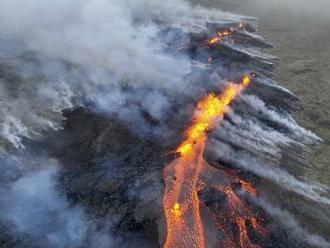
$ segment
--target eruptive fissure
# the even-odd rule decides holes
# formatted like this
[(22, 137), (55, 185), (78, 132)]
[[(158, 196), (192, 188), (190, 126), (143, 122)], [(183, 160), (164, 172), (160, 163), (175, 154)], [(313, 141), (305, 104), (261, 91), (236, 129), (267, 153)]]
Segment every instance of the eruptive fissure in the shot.
[(227, 29), (220, 31), (217, 32), (214, 36), (207, 40), (207, 42), (209, 45), (214, 44), (216, 44), (232, 36), (235, 32), (244, 31), (248, 29), (249, 29), (249, 25), (248, 25), (244, 23), (239, 23), (237, 24), (232, 26)]
[[(170, 164), (165, 167), (164, 172), (165, 187), (163, 201), (167, 230), (164, 248), (185, 247), (194, 247), (199, 248), (206, 247), (206, 236), (201, 213), (203, 206), (199, 199), (199, 193), (212, 179), (218, 172), (204, 161), (203, 155), (207, 138), (207, 133), (215, 127), (223, 117), (228, 110), (228, 105), (249, 85), (254, 74), (243, 76), (240, 83), (236, 84), (231, 82), (227, 84), (221, 95), (211, 93), (198, 102), (191, 124), (185, 132), (185, 139), (176, 150), (178, 157)], [(222, 191), (226, 196), (228, 205), (227, 216), (212, 216), (215, 214), (210, 214), (217, 227), (225, 236), (221, 242), (227, 247), (232, 246), (235, 242), (235, 235), (229, 233), (231, 228), (224, 225), (236, 225), (239, 235), (237, 242), (240, 247), (255, 247), (249, 239), (247, 232), (247, 222), (251, 222), (254, 229), (257, 233), (259, 229), (257, 221), (248, 208), (239, 198), (230, 186), (233, 183), (240, 184), (242, 190), (251, 195), (252, 197), (256, 195), (256, 191), (250, 183), (241, 179), (236, 175), (231, 175), (223, 171), (230, 180), (227, 179), (229, 185), (215, 187), (218, 191)]]

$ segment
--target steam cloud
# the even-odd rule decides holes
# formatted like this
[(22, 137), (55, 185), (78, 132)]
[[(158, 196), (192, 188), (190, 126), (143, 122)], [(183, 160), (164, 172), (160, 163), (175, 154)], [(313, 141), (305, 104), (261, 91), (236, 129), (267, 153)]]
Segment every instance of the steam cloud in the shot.
[(322, 247), (329, 247), (330, 243), (321, 237), (317, 235), (311, 234), (306, 230), (299, 225), (299, 224), (291, 214), (286, 211), (281, 209), (277, 207), (274, 207), (268, 203), (265, 199), (258, 199), (257, 204), (258, 204), (268, 211), (271, 215), (284, 224), (293, 234), (301, 240), (305, 240), (308, 243), (313, 246)]
[[(40, 3), (34, 0), (25, 1), (15, 0), (0, 0), (0, 12), (1, 60), (25, 82), (16, 86), (16, 94), (11, 93), (7, 82), (1, 82), (3, 90), (2, 115), (10, 118), (1, 121), (1, 135), (16, 147), (21, 147), (20, 137), (25, 136), (29, 137), (50, 127), (58, 127), (59, 117), (50, 112), (71, 107), (73, 103), (78, 104), (94, 103), (100, 111), (120, 113), (122, 118), (131, 122), (130, 115), (137, 116), (139, 121), (139, 111), (127, 107), (129, 101), (141, 102), (140, 95), (124, 93), (121, 87), (128, 84), (135, 88), (149, 87), (141, 92), (152, 104), (142, 106), (158, 119), (162, 112), (168, 110), (169, 105), (159, 90), (164, 88), (168, 92), (174, 91), (178, 94), (190, 94), (186, 91), (188, 84), (183, 78), (191, 71), (192, 64), (189, 59), (165, 52), (164, 40), (158, 34), (169, 26), (176, 26), (188, 31), (205, 28), (206, 21), (227, 22), (231, 20), (238, 20), (237, 16), (204, 9), (200, 7), (193, 8), (184, 1), (168, 1), (156, 4), (151, 0), (128, 1), (106, 1), (102, 0), (94, 1), (86, 0), (82, 1), (72, 0)], [(20, 101), (25, 101), (20, 104), (22, 113), (16, 111), (17, 107), (11, 104)], [(37, 109), (28, 116), (23, 115), (33, 109)], [(74, 67), (67, 64), (74, 63)], [(35, 105), (41, 105), (41, 109)], [(144, 122), (139, 126), (145, 126)]]
[[(96, 226), (89, 221), (83, 209), (77, 206), (72, 206), (63, 194), (58, 189), (58, 163), (55, 159), (39, 158), (33, 158), (29, 155), (25, 156), (12, 156), (1, 159), (2, 176), (0, 181), (1, 185), (0, 196), (1, 202), (0, 213), (1, 225), (6, 226), (7, 230), (2, 229), (1, 232), (10, 232), (10, 234), (17, 235), (14, 240), (21, 238), (20, 242), (24, 245), (34, 247), (81, 247), (88, 243), (93, 247), (108, 247), (116, 244), (116, 239), (112, 239), (110, 232), (96, 231)], [(99, 245), (93, 246), (96, 241)]]

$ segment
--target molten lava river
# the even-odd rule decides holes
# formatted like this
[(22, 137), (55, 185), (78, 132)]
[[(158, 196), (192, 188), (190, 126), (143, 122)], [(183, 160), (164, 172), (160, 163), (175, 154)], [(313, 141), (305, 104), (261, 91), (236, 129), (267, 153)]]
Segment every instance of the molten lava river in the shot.
[[(198, 248), (209, 247), (259, 247), (250, 240), (248, 229), (258, 234), (263, 232), (262, 228), (245, 202), (240, 199), (233, 189), (234, 185), (239, 185), (240, 189), (252, 197), (256, 196), (256, 191), (250, 183), (241, 179), (233, 172), (218, 169), (207, 164), (203, 157), (208, 132), (214, 128), (221, 120), (228, 109), (228, 107), (250, 83), (252, 76), (244, 75), (239, 83), (228, 83), (220, 95), (211, 93), (198, 102), (191, 124), (185, 132), (185, 138), (181, 145), (175, 150), (178, 156), (174, 161), (165, 167), (164, 172), (165, 187), (163, 201), (166, 223), (166, 237), (163, 247), (168, 248), (194, 247)], [(201, 200), (201, 193), (207, 189), (211, 192), (212, 196), (220, 195), (225, 203), (225, 210)]]

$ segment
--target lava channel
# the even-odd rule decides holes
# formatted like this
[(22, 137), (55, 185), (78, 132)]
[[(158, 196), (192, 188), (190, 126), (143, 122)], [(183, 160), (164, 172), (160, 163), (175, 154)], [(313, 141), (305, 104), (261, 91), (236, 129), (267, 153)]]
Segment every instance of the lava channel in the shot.
[[(198, 195), (201, 176), (210, 166), (205, 162), (203, 157), (208, 131), (212, 130), (216, 124), (220, 121), (228, 110), (228, 105), (251, 83), (251, 75), (245, 75), (239, 84), (229, 83), (225, 88), (222, 94), (218, 95), (211, 93), (198, 102), (191, 124), (185, 132), (185, 139), (175, 152), (180, 156), (164, 168), (164, 174), (165, 187), (164, 191), (163, 204), (166, 222), (166, 238), (164, 244), (164, 248), (183, 248), (187, 247), (192, 248), (201, 248), (206, 247), (206, 241), (200, 209), (201, 205)], [(240, 219), (235, 219), (241, 234), (239, 244), (248, 243), (248, 239), (243, 230), (244, 227)], [(232, 199), (232, 194), (227, 195)], [(240, 204), (236, 207), (240, 209)], [(240, 200), (236, 197), (235, 201)], [(235, 218), (240, 217), (235, 215)]]

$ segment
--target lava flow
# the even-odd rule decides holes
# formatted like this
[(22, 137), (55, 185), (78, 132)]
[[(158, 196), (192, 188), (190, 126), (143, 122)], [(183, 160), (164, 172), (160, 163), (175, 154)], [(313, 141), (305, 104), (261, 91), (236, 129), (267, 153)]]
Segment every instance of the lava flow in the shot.
[[(165, 167), (164, 172), (165, 187), (163, 201), (167, 230), (164, 248), (191, 247), (201, 248), (206, 247), (205, 232), (201, 215), (201, 205), (198, 194), (200, 188), (202, 175), (209, 166), (203, 159), (203, 155), (207, 138), (207, 133), (214, 128), (217, 123), (221, 120), (228, 109), (228, 105), (249, 85), (252, 76), (246, 74), (239, 84), (229, 83), (222, 93), (218, 95), (211, 93), (198, 102), (196, 110), (193, 117), (192, 124), (187, 129), (185, 133), (185, 139), (182, 143), (176, 150), (179, 156), (170, 164)], [(230, 206), (234, 224), (236, 224), (239, 231), (239, 236), (238, 247), (251, 247), (246, 228), (246, 220), (250, 220), (253, 224), (257, 225), (256, 221), (249, 212), (245, 208), (229, 185), (219, 189), (226, 194)], [(250, 193), (253, 197), (256, 193), (253, 186), (235, 176), (232, 181), (240, 184), (243, 191)], [(234, 242), (231, 237), (224, 239), (229, 241)]]
[(240, 22), (237, 26), (233, 26), (223, 31), (218, 31), (215, 36), (214, 36), (208, 40), (208, 44), (215, 44), (223, 40), (228, 37), (232, 36), (232, 34), (236, 31), (241, 31), (246, 29), (247, 28), (247, 24), (241, 23)]

